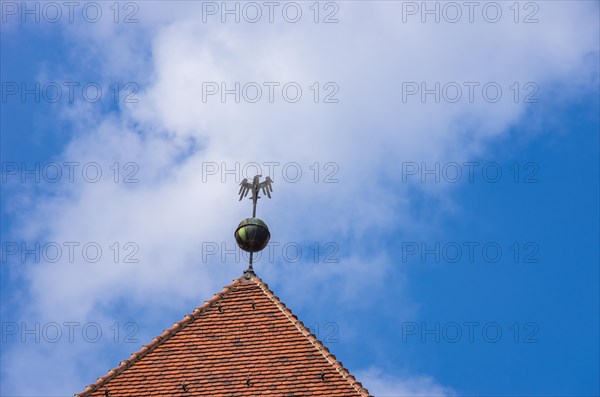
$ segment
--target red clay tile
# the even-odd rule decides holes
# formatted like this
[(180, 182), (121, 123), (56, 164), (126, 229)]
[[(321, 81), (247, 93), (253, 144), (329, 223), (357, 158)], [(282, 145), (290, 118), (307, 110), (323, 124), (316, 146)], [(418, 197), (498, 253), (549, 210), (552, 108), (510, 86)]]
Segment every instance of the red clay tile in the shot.
[(370, 397), (369, 393), (328, 350), (269, 289), (256, 275), (244, 275), (174, 325), (97, 381), (75, 397), (105, 397), (107, 389), (111, 397), (139, 396), (226, 397), (251, 397), (261, 396), (286, 397)]

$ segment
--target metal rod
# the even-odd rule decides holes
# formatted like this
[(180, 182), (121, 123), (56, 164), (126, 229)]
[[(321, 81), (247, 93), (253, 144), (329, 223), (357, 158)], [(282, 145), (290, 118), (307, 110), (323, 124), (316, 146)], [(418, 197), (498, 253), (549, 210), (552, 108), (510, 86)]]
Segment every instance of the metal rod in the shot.
[(254, 186), (253, 189), (253, 218), (256, 217), (256, 211), (258, 195), (258, 186)]
[[(266, 194), (269, 198), (271, 197), (270, 192), (272, 192), (271, 182), (272, 183), (271, 178), (267, 176), (264, 182), (260, 182), (260, 175), (256, 175), (251, 183), (245, 178), (240, 184), (240, 188), (238, 193), (240, 197), (239, 199), (240, 201), (247, 196), (248, 192), (252, 191), (252, 196), (253, 208), (252, 217), (256, 219), (257, 201), (259, 197), (259, 192), (262, 188), (264, 194)], [(253, 254), (254, 253), (250, 252), (249, 262), (249, 266), (245, 273), (249, 274), (253, 274)]]

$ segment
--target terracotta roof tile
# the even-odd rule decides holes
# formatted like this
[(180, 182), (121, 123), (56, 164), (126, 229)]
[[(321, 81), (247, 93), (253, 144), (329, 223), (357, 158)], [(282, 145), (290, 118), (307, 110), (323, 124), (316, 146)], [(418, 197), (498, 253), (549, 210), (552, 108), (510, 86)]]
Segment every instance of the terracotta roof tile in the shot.
[(111, 397), (141, 396), (230, 397), (270, 396), (285, 397), (368, 397), (369, 393), (307, 328), (292, 313), (257, 276), (249, 274), (241, 277), (153, 340), (76, 396), (81, 397), (105, 397), (107, 389)]

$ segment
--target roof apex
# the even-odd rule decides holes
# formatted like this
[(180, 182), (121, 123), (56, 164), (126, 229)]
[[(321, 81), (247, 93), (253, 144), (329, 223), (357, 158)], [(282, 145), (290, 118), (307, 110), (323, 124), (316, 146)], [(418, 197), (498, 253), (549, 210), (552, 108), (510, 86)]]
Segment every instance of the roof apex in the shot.
[[(369, 393), (291, 311), (285, 305), (252, 270), (247, 270), (241, 276), (165, 331), (84, 390), (74, 396), (80, 397), (113, 395), (118, 396), (123, 390), (129, 393), (144, 390), (144, 395), (151, 396), (146, 385), (130, 383), (141, 380), (159, 391), (157, 396), (169, 391), (186, 391), (185, 396), (211, 396), (218, 395), (212, 389), (206, 390), (205, 386), (216, 387), (225, 392), (234, 392), (239, 396), (254, 395), (261, 391), (253, 387), (250, 373), (255, 374), (256, 386), (271, 390), (281, 388), (282, 395), (293, 390), (312, 391), (330, 396), (332, 391), (342, 387), (354, 396), (369, 397)], [(170, 369), (173, 373), (166, 377), (163, 371), (156, 371), (157, 366)], [(197, 355), (197, 360), (192, 362), (185, 357)], [(317, 374), (314, 379), (307, 375), (313, 372)], [(219, 379), (227, 379), (222, 382), (227, 386), (219, 385)], [(285, 389), (287, 381), (291, 390)]]

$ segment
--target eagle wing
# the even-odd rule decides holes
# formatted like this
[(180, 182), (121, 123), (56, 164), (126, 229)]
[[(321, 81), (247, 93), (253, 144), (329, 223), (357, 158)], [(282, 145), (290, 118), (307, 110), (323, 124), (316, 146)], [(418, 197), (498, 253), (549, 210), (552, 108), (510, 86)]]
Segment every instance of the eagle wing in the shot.
[(247, 178), (244, 178), (240, 184), (240, 188), (238, 193), (240, 196), (239, 201), (240, 201), (245, 197), (246, 197), (248, 193), (251, 189), (252, 188), (252, 184), (248, 182)]
[(272, 188), (272, 180), (268, 175), (265, 180), (265, 181), (260, 183), (259, 186), (262, 190), (263, 194), (265, 194), (270, 198), (271, 198), (271, 194), (269, 194), (273, 191)]

